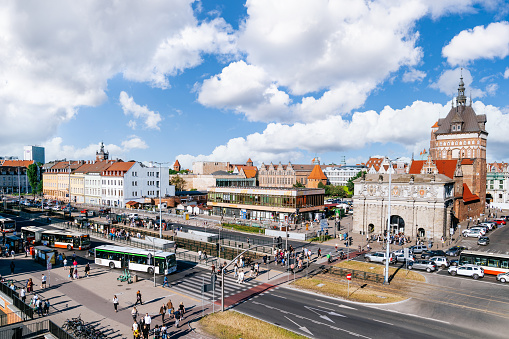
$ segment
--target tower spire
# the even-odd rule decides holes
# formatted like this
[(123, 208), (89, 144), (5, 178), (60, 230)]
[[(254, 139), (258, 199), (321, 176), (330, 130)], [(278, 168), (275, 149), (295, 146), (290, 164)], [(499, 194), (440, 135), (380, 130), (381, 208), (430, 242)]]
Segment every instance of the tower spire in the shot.
[(458, 106), (460, 105), (464, 106), (466, 103), (465, 89), (462, 74), (462, 69), (461, 67), (461, 72), (459, 85), (458, 90), (457, 104)]

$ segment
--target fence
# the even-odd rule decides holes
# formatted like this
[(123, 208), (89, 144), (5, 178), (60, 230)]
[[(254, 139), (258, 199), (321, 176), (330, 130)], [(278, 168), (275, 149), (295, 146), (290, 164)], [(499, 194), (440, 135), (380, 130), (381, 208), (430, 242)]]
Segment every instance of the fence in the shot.
[[(9, 318), (5, 317), (6, 321), (14, 321), (18, 319), (17, 321), (24, 321), (28, 319), (33, 319), (34, 314), (34, 310), (28, 305), (21, 300), (17, 291), (13, 290), (5, 283), (0, 283), (0, 291), (12, 300), (13, 304), (20, 312), (16, 317), (15, 315), (11, 316), (13, 318)], [(5, 324), (2, 321), (1, 324)]]
[(342, 277), (346, 277), (346, 275), (350, 273), (352, 275), (352, 279), (357, 279), (379, 283), (384, 283), (384, 276), (380, 274), (373, 273), (362, 271), (350, 269), (335, 267), (331, 266), (327, 269), (327, 273), (337, 275)]
[(4, 326), (0, 329), (0, 339), (13, 339), (32, 338), (36, 338), (40, 337), (49, 332), (56, 337), (60, 339), (75, 339), (72, 335), (68, 333), (50, 320), (44, 320), (39, 322), (29, 323), (21, 323)]

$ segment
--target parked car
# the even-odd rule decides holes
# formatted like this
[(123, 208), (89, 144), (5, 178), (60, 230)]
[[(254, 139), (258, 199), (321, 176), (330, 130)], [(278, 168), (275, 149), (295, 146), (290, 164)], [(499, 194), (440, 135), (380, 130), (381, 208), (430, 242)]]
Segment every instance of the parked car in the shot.
[(128, 216), (129, 219), (135, 219), (139, 218), (139, 215), (136, 213), (130, 213)]
[(485, 237), (480, 237), (477, 242), (478, 245), (485, 246), (489, 244), (490, 242), (490, 241), (489, 237), (483, 236)]
[(437, 267), (445, 268), (450, 266), (450, 264), (446, 257), (444, 256), (433, 256), (435, 257), (431, 257), (429, 260), (433, 262), (437, 265)]
[(422, 251), (421, 258), (426, 259), (428, 259), (435, 256), (441, 256), (445, 257), (446, 255), (444, 251), (440, 250), (427, 250), (423, 252)]
[(408, 267), (409, 269), (413, 269), (426, 270), (428, 273), (431, 272), (435, 271), (437, 268), (436, 264), (429, 260), (416, 260), (412, 262), (410, 262)]
[(496, 278), (499, 281), (503, 283), (509, 282), (509, 272), (504, 272), (506, 273), (499, 273)]
[(403, 253), (399, 253), (401, 254), (395, 255), (395, 261), (398, 263), (402, 263), (409, 262), (409, 263), (416, 260), (416, 257), (410, 253), (408, 257), (406, 257)]
[(487, 226), (489, 231), (490, 231), (496, 227), (497, 223), (489, 221), (487, 222), (481, 222), (483, 223), (479, 224), (479, 226), (483, 226), (483, 227)]
[(445, 252), (447, 256), (459, 256), (462, 251), (467, 249), (466, 247), (460, 246), (454, 246), (445, 251)]
[[(365, 256), (365, 261), (368, 262), (376, 262), (385, 263), (386, 261), (386, 252), (375, 252), (373, 253), (367, 253)], [(394, 261), (394, 257), (393, 259), (392, 253), (390, 253), (389, 258), (389, 264), (393, 263)]]
[(506, 225), (506, 223), (505, 219), (498, 218), (500, 219), (494, 219), (493, 221), (497, 223), (499, 225)]
[(484, 277), (484, 271), (482, 267), (476, 265), (470, 264), (465, 264), (467, 265), (457, 266), (450, 266), (448, 273), (454, 276), (457, 275), (468, 276), (474, 278), (472, 279), (476, 279)]
[[(396, 250), (392, 252), (394, 256), (398, 256), (399, 255), (404, 254), (404, 249), (398, 249), (400, 250)], [(411, 249), (409, 249), (409, 254), (413, 254)]]
[(463, 231), (462, 233), (464, 237), (476, 237), (478, 238), (485, 235), (485, 233), (482, 229), (478, 228), (480, 229), (471, 229)]
[(411, 246), (410, 249), (412, 253), (417, 254), (421, 253), (426, 250), (428, 249), (426, 245), (413, 245), (415, 246)]

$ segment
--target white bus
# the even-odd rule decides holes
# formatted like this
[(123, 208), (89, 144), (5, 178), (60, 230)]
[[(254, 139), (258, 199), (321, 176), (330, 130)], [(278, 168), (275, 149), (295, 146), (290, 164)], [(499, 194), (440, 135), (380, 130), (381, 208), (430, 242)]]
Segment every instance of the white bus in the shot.
[(41, 242), (44, 246), (61, 248), (65, 248), (68, 250), (82, 250), (90, 248), (90, 237), (88, 234), (75, 232), (66, 230), (44, 230), (41, 235)]
[[(153, 251), (142, 249), (109, 245), (103, 245), (95, 248), (95, 262), (97, 265), (108, 266), (111, 268), (126, 268), (134, 271), (147, 272), (150, 274), (154, 274), (154, 268), (156, 274), (162, 274), (167, 275), (177, 271), (177, 265), (175, 253), (159, 251)], [(154, 267), (153, 259), (155, 255), (155, 265)]]
[(480, 266), (484, 269), (484, 274), (497, 275), (500, 273), (505, 273), (509, 272), (509, 255), (484, 252), (476, 251), (464, 251), (460, 253), (459, 264), (461, 265), (468, 264), (472, 264)]
[(0, 229), (3, 234), (10, 233), (12, 233), (16, 231), (16, 221), (9, 218), (5, 218), (0, 216)]
[(21, 237), (30, 244), (33, 245), (37, 245), (41, 243), (42, 235), (43, 232), (47, 230), (43, 228), (35, 226), (23, 226), (25, 227), (21, 227)]

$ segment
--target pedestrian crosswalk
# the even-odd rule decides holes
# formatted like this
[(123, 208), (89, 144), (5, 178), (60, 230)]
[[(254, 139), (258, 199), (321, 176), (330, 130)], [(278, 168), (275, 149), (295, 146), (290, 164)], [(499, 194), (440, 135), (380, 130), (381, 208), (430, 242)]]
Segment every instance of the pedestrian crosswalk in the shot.
[[(193, 272), (193, 273), (170, 283), (170, 287), (182, 293), (192, 295), (201, 298), (203, 284), (211, 284), (211, 275), (207, 272)], [(245, 278), (243, 283), (236, 283), (237, 280), (232, 273), (225, 276), (224, 297), (228, 297), (249, 289), (256, 286), (260, 285), (262, 282), (256, 280), (250, 277)], [(213, 296), (215, 293), (215, 300), (219, 300), (221, 293), (221, 276), (218, 275), (215, 285), (215, 292), (211, 291), (203, 293), (204, 298), (208, 300), (213, 300)]]

